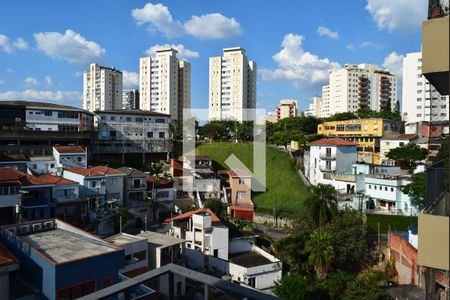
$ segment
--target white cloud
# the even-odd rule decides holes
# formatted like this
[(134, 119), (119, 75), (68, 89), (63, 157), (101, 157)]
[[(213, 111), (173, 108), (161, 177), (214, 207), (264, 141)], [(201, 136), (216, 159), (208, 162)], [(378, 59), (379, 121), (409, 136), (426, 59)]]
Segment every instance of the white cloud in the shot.
[(241, 35), (242, 33), (242, 29), (239, 23), (233, 18), (228, 18), (218, 13), (213, 13), (200, 16), (192, 16), (190, 20), (185, 23), (184, 26), (188, 34), (198, 38), (205, 39), (225, 39)]
[(159, 32), (163, 34), (168, 38), (180, 37), (186, 34), (202, 39), (226, 39), (237, 36), (242, 35), (242, 29), (239, 23), (233, 18), (226, 17), (219, 13), (215, 13), (198, 16), (193, 15), (190, 19), (184, 22), (178, 20), (174, 20), (167, 6), (160, 3), (154, 4), (148, 3), (142, 8), (133, 9), (131, 14), (139, 26), (140, 25), (148, 25), (148, 30), (152, 32)]
[(427, 0), (367, 0), (366, 10), (371, 14), (373, 20), (380, 30), (385, 30), (389, 32), (395, 32), (406, 33), (419, 30), (422, 22), (426, 19), (427, 11)]
[(196, 51), (191, 50), (186, 48), (184, 45), (180, 44), (177, 45), (173, 44), (157, 44), (147, 49), (144, 53), (150, 56), (154, 56), (156, 54), (156, 50), (164, 48), (173, 48), (177, 50), (178, 51), (177, 56), (177, 57), (185, 59), (192, 58), (198, 58), (200, 54)]
[(23, 50), (28, 49), (28, 44), (24, 39), (19, 37), (15, 41), (11, 41), (9, 37), (5, 35), (1, 34), (0, 35), (0, 49), (9, 54), (15, 52), (15, 50)]
[(368, 41), (357, 44), (349, 44), (347, 45), (347, 49), (351, 50), (366, 49), (372, 48), (373, 49), (378, 49), (383, 48), (379, 44)]
[(52, 85), (52, 78), (49, 76), (45, 76), (45, 80), (47, 85), (50, 86)]
[(39, 84), (36, 78), (31, 77), (27, 77), (24, 81), (24, 84), (27, 86), (35, 86)]
[(80, 71), (76, 71), (78, 72), (73, 73), (73, 76), (77, 77), (81, 77), (83, 74), (84, 73)]
[(8, 91), (0, 93), (0, 100), (33, 100), (56, 101), (65, 101), (63, 100), (72, 101), (77, 101), (81, 100), (81, 93), (78, 91), (66, 91), (62, 90), (58, 91), (49, 91), (41, 90), (27, 89), (23, 91)]
[(337, 31), (333, 31), (327, 27), (319, 26), (316, 32), (321, 36), (326, 36), (332, 39), (339, 39), (340, 37)]
[(279, 65), (275, 70), (261, 69), (262, 78), (265, 80), (285, 80), (290, 81), (298, 88), (303, 88), (310, 85), (317, 86), (324, 83), (328, 80), (330, 71), (340, 67), (339, 63), (330, 61), (328, 58), (321, 58), (317, 55), (306, 51), (302, 48), (303, 36), (289, 33), (283, 39), (281, 52), (276, 53), (273, 57), (274, 61)]
[(123, 70), (123, 88), (125, 89), (138, 88), (139, 86), (139, 74), (135, 72), (131, 72)]
[(35, 33), (34, 36), (36, 43), (36, 47), (50, 57), (67, 60), (69, 63), (76, 64), (80, 64), (91, 63), (101, 58), (105, 53), (105, 49), (95, 42), (86, 40), (84, 37), (72, 30), (69, 29), (63, 34), (56, 32), (47, 32)]
[(386, 57), (385, 58), (383, 63), (382, 66), (389, 71), (394, 74), (400, 79), (402, 78), (403, 71), (403, 60), (404, 56), (396, 53), (397, 52), (393, 51)]

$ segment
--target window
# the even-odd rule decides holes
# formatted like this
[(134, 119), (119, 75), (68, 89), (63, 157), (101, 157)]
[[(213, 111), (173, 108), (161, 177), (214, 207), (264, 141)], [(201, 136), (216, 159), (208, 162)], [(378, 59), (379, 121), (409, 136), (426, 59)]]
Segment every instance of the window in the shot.
[(52, 112), (50, 111), (44, 111), (44, 115), (47, 116), (52, 116)]
[(111, 181), (112, 186), (113, 185), (117, 185), (118, 183), (118, 178), (112, 178)]
[(165, 132), (159, 132), (159, 137), (160, 139), (164, 139), (165, 137)]
[(60, 300), (69, 300), (79, 298), (83, 296), (87, 295), (96, 291), (96, 285), (95, 280), (91, 280), (91, 281), (76, 285), (60, 289), (57, 290), (57, 299)]
[(147, 137), (149, 138), (153, 138), (153, 132), (147, 132)]
[(373, 187), (370, 185), (368, 185), (368, 188), (371, 189)]
[(141, 180), (139, 179), (134, 179), (133, 182), (133, 187), (136, 188), (140, 188), (141, 186)]
[(245, 198), (246, 194), (246, 192), (244, 191), (238, 191), (237, 194), (237, 199), (241, 199)]
[(391, 192), (395, 191), (394, 190), (393, 186), (392, 188), (391, 186)]
[(92, 181), (91, 183), (91, 187), (94, 188), (96, 188), (97, 184), (97, 182), (96, 181)]
[(77, 157), (77, 162), (80, 162), (78, 163), (82, 162), (82, 157)]

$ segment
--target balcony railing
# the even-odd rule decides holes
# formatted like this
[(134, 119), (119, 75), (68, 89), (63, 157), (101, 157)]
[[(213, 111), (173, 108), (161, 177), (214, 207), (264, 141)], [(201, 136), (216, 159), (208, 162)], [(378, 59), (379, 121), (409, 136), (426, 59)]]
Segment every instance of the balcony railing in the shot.
[(319, 154), (320, 159), (327, 160), (332, 160), (336, 159), (336, 154), (334, 153), (320, 153), (320, 156)]
[(428, 19), (430, 19), (444, 17), (449, 15), (449, 0), (429, 0), (428, 11)]

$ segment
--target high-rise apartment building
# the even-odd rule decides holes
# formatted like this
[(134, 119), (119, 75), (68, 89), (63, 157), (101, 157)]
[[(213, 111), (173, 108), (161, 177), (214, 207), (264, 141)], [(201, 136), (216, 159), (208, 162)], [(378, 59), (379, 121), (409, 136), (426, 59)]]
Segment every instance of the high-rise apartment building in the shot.
[(326, 85), (322, 87), (322, 94), (319, 111), (319, 117), (322, 118), (328, 117), (331, 115), (330, 112), (330, 85)]
[(298, 101), (296, 100), (283, 99), (279, 101), (281, 102), (280, 103), (276, 108), (276, 117), (277, 121), (278, 121), (285, 118), (294, 117), (298, 116)]
[(90, 65), (89, 70), (85, 71), (83, 75), (83, 91), (82, 108), (91, 111), (118, 109), (122, 109), (122, 99), (123, 87), (122, 89), (123, 79), (122, 72), (114, 68), (105, 67), (94, 63)]
[(422, 56), (421, 52), (416, 52), (414, 53), (408, 53), (403, 60), (403, 85), (402, 108), (402, 119), (407, 123), (414, 123), (424, 121), (432, 122), (441, 121), (449, 121), (449, 101), (448, 96), (442, 96), (428, 81), (422, 74)]
[(140, 108), (139, 103), (139, 90), (132, 89), (128, 89), (123, 91), (123, 109), (127, 109), (129, 110), (134, 109), (138, 109)]
[(314, 96), (312, 100), (312, 103), (309, 104), (309, 108), (304, 113), (305, 116), (310, 116), (319, 117), (320, 113), (320, 112), (322, 97), (318, 96)]
[(329, 84), (323, 88), (321, 117), (328, 117), (336, 113), (349, 112), (355, 112), (359, 109), (370, 109), (376, 111), (394, 110), (397, 103), (397, 80), (396, 76), (372, 64), (346, 64), (344, 68), (330, 72)]
[(176, 50), (172, 48), (157, 49), (155, 57), (145, 57), (140, 59), (140, 109), (150, 111), (168, 114), (175, 120), (182, 119), (182, 110), (185, 108), (190, 108), (190, 63), (178, 60)]
[(235, 48), (227, 48), (223, 49), (223, 56), (214, 57), (210, 57), (209, 62), (209, 120), (213, 120), (234, 119), (238, 121), (249, 120), (250, 116), (246, 113), (244, 109), (256, 109), (256, 63), (247, 59), (244, 48), (238, 47)]

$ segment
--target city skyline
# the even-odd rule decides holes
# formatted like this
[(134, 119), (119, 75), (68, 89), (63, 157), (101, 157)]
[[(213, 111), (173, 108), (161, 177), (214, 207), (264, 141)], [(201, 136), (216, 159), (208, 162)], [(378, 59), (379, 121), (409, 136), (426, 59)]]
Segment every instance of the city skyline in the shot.
[[(87, 20), (92, 20), (107, 2), (100, 1), (64, 5), (53, 1), (30, 3), (26, 12), (20, 5), (13, 3), (2, 3), (0, 15), (7, 25), (0, 33), (0, 100), (18, 99), (26, 100), (49, 101), (81, 107), (82, 83), (82, 73), (94, 62), (124, 71), (124, 88), (138, 88), (139, 76), (139, 57), (153, 56), (157, 46), (175, 45), (180, 56), (192, 64), (192, 108), (206, 108), (208, 104), (208, 57), (220, 55), (222, 48), (240, 46), (246, 49), (247, 55), (258, 64), (257, 87), (257, 106), (272, 111), (281, 98), (299, 99), (299, 109), (305, 110), (315, 93), (321, 95), (321, 86), (326, 84), (329, 70), (348, 63), (374, 63), (400, 76), (403, 54), (420, 51), (420, 25), (426, 14), (426, 1), (417, 1), (416, 5), (411, 5), (409, 1), (368, 0), (341, 4), (296, 3), (288, 4), (284, 3), (266, 2), (258, 7), (258, 11), (250, 14), (254, 2), (239, 3), (239, 7), (227, 4), (194, 2), (185, 8), (180, 1), (163, 1), (115, 2), (113, 7), (109, 7), (108, 18), (91, 26)], [(28, 21), (23, 26), (13, 26), (18, 19), (12, 18), (19, 10)], [(52, 12), (51, 18), (43, 18), (48, 11)], [(74, 17), (67, 17), (66, 11), (70, 11)], [(310, 12), (321, 12), (316, 17)], [(387, 6), (387, 10), (380, 9)]]

